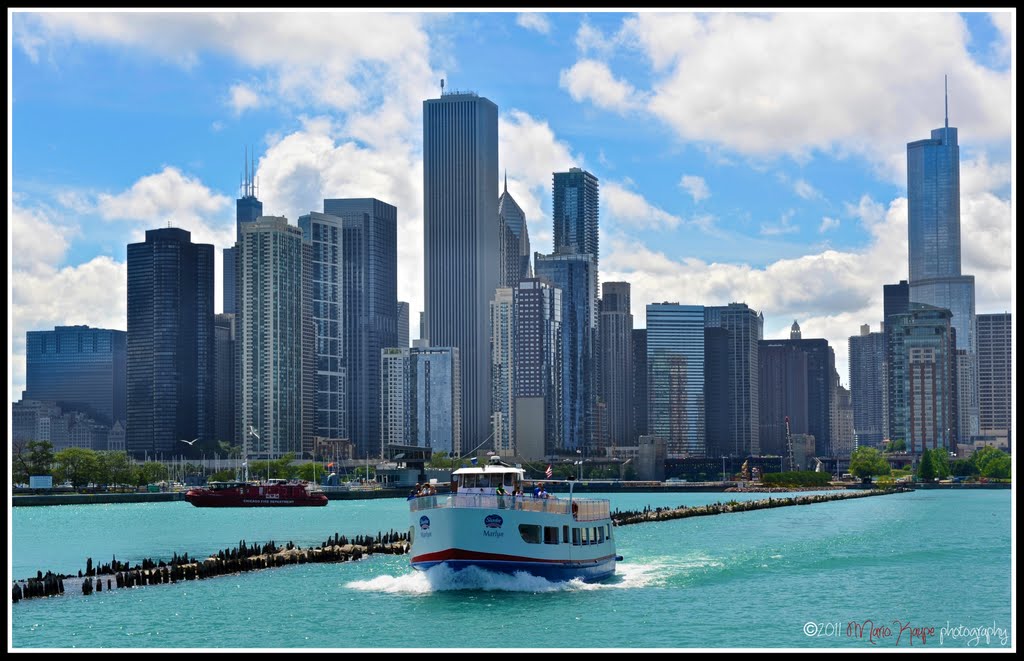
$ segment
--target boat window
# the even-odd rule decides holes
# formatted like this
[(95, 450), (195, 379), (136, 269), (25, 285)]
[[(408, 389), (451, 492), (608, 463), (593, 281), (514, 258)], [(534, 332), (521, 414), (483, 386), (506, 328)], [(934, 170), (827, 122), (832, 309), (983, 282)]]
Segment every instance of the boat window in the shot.
[(519, 524), (519, 531), (522, 538), (527, 544), (541, 544), (541, 526), (537, 525), (523, 524)]
[(590, 528), (582, 528), (582, 545), (590, 545)]
[(544, 544), (558, 544), (558, 527), (547, 527), (547, 525), (544, 529)]
[(613, 539), (612, 538), (612, 528), (611, 524), (605, 524), (606, 532), (606, 538), (609, 540)]
[(598, 528), (596, 527), (592, 527), (591, 530), (591, 543), (593, 544), (597, 544), (598, 542)]
[(577, 546), (581, 545), (581, 541), (580, 530), (579, 528), (572, 528), (572, 544)]
[(568, 544), (570, 543), (569, 530), (569, 526), (563, 526), (563, 538), (562, 543)]
[(605, 540), (605, 530), (603, 526), (602, 526), (598, 528), (597, 527), (598, 537), (598, 543), (603, 543)]

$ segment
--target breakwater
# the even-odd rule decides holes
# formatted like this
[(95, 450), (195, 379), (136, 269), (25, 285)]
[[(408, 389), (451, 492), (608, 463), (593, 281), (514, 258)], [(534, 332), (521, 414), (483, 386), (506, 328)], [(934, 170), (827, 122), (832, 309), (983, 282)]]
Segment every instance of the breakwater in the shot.
[(700, 516), (704, 516), (819, 503), (893, 494), (914, 491), (908, 488), (896, 487), (891, 489), (881, 490), (849, 491), (832, 494), (821, 494), (778, 499), (769, 498), (760, 500), (719, 502), (697, 506), (681, 506), (677, 508), (647, 508), (637, 511), (615, 511), (610, 515), (615, 526), (619, 526), (650, 522), (663, 521)]
[(230, 574), (299, 564), (356, 561), (367, 555), (378, 553), (401, 555), (409, 552), (408, 533), (392, 531), (348, 538), (337, 533), (323, 541), (318, 547), (299, 548), (290, 542), (278, 547), (273, 541), (251, 545), (242, 540), (237, 547), (222, 550), (204, 559), (191, 558), (187, 553), (180, 555), (174, 554), (170, 561), (146, 559), (135, 565), (112, 558), (110, 563), (94, 566), (92, 558), (87, 558), (85, 571), (79, 571), (77, 576), (38, 571), (35, 577), (15, 582), (12, 587), (12, 602), (16, 603), (24, 599), (78, 593), (86, 595), (107, 590), (199, 580)]

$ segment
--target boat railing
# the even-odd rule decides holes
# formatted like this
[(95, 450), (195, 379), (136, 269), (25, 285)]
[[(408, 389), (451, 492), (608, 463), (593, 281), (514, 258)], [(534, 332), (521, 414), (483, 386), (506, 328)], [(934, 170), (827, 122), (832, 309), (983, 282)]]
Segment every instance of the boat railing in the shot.
[(419, 511), (448, 508), (503, 509), (561, 514), (573, 513), (577, 521), (591, 521), (609, 518), (610, 514), (609, 501), (597, 499), (575, 499), (549, 497), (545, 498), (536, 498), (528, 495), (524, 496), (466, 493), (458, 493), (450, 495), (419, 496), (410, 500), (410, 511)]

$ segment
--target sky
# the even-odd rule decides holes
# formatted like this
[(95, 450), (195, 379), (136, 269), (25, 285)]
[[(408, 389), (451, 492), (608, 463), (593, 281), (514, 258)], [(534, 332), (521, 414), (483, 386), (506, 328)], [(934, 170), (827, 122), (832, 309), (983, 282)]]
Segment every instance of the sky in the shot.
[(234, 242), (234, 214), (247, 152), (252, 156), (265, 215), (285, 216), (293, 224), (327, 198), (375, 197), (398, 207), (398, 298), (410, 302), (410, 335), (417, 337), (423, 290), (422, 102), (447, 90), (473, 90), (499, 107), (499, 172), (507, 173), (508, 189), (526, 213), (533, 251), (552, 251), (551, 173), (582, 166), (600, 181), (600, 280), (631, 282), (634, 327), (645, 327), (645, 305), (665, 301), (704, 306), (742, 302), (763, 313), (765, 339), (786, 337), (795, 319), (807, 337), (825, 337), (835, 349), (840, 380), (848, 386), (847, 341), (864, 323), (880, 329), (883, 285), (907, 278), (906, 146), (944, 124), (944, 76), (948, 76), (949, 125), (959, 128), (963, 273), (975, 275), (978, 314), (1014, 310), (1015, 234), (1013, 225), (1015, 9), (989, 12), (899, 11), (516, 12), (365, 12), (29, 11), (9, 11), (9, 308), (11, 400), (19, 400), (25, 383), (25, 332), (75, 324), (126, 330), (126, 245), (144, 240), (145, 230), (175, 225), (216, 248), (216, 312), (221, 311), (221, 250)]

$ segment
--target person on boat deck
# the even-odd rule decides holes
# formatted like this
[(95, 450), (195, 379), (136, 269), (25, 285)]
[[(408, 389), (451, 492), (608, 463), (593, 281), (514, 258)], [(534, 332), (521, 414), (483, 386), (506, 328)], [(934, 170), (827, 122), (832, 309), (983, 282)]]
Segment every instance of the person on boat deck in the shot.
[(507, 494), (502, 484), (498, 483), (496, 490), (498, 508), (505, 508), (505, 497)]
[(540, 497), (541, 487), (540, 483), (536, 483), (534, 487), (533, 492), (533, 496), (534, 498), (538, 498)]
[(548, 498), (548, 495), (543, 484), (539, 484), (534, 491), (534, 497), (544, 499)]
[(412, 500), (420, 495), (421, 486), (418, 482), (415, 487), (412, 489), (407, 497), (407, 500)]

